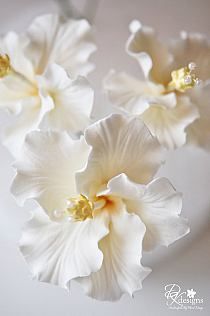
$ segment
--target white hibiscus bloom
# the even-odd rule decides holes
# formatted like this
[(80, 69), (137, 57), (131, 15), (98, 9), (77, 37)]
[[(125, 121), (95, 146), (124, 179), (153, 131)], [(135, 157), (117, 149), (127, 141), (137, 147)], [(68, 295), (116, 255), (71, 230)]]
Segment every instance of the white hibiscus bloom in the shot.
[(100, 300), (118, 300), (124, 292), (131, 294), (142, 287), (141, 282), (151, 270), (141, 265), (142, 241), (144, 250), (150, 250), (159, 245), (168, 245), (185, 235), (189, 230), (186, 220), (180, 217), (182, 202), (181, 194), (177, 193), (168, 180), (164, 178), (151, 180), (161, 163), (163, 154), (163, 149), (140, 120), (116, 114), (95, 123), (86, 130), (85, 135), (78, 140), (72, 140), (66, 132), (50, 132), (36, 131), (31, 133), (27, 136), (22, 157), (16, 164), (17, 174), (12, 186), (12, 191), (21, 206), (27, 199), (35, 199), (45, 211), (39, 210), (25, 227), (20, 243), (20, 248), (28, 264), (33, 277), (46, 282), (50, 282), (68, 289), (72, 279), (76, 279), (83, 287), (88, 295)]
[(88, 61), (89, 56), (96, 49), (90, 34), (90, 26), (86, 20), (70, 20), (64, 21), (57, 15), (45, 15), (35, 19), (25, 34), (21, 35), (11, 32), (0, 39), (0, 109), (5, 109), (16, 115), (10, 127), (4, 134), (3, 141), (8, 148), (15, 156), (18, 155), (27, 133), (38, 128), (48, 128), (62, 130), (66, 130), (74, 134), (83, 131), (88, 124), (93, 102), (93, 92), (87, 80), (77, 76), (82, 75), (86, 75), (93, 69), (93, 65)]
[(131, 34), (128, 40), (126, 47), (128, 54), (137, 60), (146, 79), (140, 80), (122, 72), (118, 73), (111, 71), (105, 80), (104, 87), (107, 92), (111, 102), (125, 111), (138, 116), (142, 119), (151, 131), (165, 147), (172, 149), (183, 145), (187, 141), (210, 149), (210, 83), (207, 78), (210, 78), (210, 43), (204, 36), (197, 34), (187, 34), (182, 32), (180, 39), (171, 41), (167, 44), (160, 41), (157, 37), (153, 29), (149, 27), (142, 26), (135, 20), (131, 25)]

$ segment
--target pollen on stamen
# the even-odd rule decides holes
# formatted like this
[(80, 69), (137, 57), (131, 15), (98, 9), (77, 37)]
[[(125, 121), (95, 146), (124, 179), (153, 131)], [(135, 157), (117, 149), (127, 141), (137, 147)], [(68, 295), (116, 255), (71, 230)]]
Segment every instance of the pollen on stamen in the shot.
[(0, 55), (0, 78), (6, 77), (5, 76), (9, 73), (11, 69), (10, 60), (9, 56), (6, 54), (4, 55)]
[(196, 77), (195, 73), (193, 73), (197, 66), (196, 65), (194, 62), (192, 62), (188, 64), (188, 66), (172, 71), (171, 75), (172, 79), (169, 83), (167, 87), (168, 91), (173, 91), (175, 90), (180, 92), (184, 92), (188, 89), (192, 88), (195, 86), (199, 85), (201, 81), (200, 79)]
[(93, 212), (94, 206), (92, 202), (86, 197), (83, 195), (81, 194), (77, 197), (69, 199), (68, 204), (67, 211), (69, 215), (69, 218), (74, 220), (77, 221), (83, 221), (89, 218), (93, 218)]

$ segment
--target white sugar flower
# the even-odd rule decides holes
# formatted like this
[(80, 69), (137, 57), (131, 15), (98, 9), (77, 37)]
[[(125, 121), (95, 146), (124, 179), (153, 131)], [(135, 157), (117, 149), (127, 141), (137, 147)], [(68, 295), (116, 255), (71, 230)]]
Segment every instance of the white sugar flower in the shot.
[(66, 132), (46, 132), (36, 131), (31, 133), (27, 136), (22, 157), (16, 164), (17, 175), (13, 182), (12, 191), (20, 205), (28, 199), (35, 199), (43, 209), (36, 212), (30, 222), (26, 224), (20, 243), (20, 248), (28, 264), (34, 278), (61, 286), (68, 289), (72, 279), (76, 279), (83, 287), (88, 295), (100, 300), (118, 300), (124, 292), (131, 294), (141, 288), (141, 283), (151, 270), (141, 265), (142, 240), (144, 250), (150, 250), (159, 245), (168, 245), (185, 235), (189, 231), (186, 220), (180, 217), (182, 202), (181, 195), (177, 193), (168, 180), (164, 178), (151, 179), (161, 163), (163, 151), (156, 139), (152, 137), (145, 125), (138, 119), (115, 114), (96, 123), (86, 129), (85, 136), (73, 141)]
[(48, 128), (62, 130), (66, 130), (74, 134), (83, 131), (85, 127), (89, 124), (89, 118), (93, 102), (93, 92), (86, 79), (77, 76), (82, 75), (86, 75), (93, 69), (93, 65), (87, 61), (91, 53), (96, 49), (90, 34), (90, 26), (86, 20), (63, 20), (57, 15), (47, 15), (36, 18), (33, 22), (26, 33), (22, 35), (18, 35), (14, 32), (10, 32), (0, 39), (0, 109), (5, 109), (15, 115), (10, 127), (5, 132), (3, 142), (15, 156), (18, 155), (27, 133), (38, 128)]
[(205, 37), (199, 34), (187, 34), (182, 32), (180, 39), (171, 41), (167, 44), (160, 41), (152, 28), (143, 26), (135, 20), (131, 25), (131, 34), (128, 40), (126, 47), (128, 54), (137, 60), (146, 79), (140, 80), (129, 75), (123, 72), (119, 73), (111, 71), (105, 80), (104, 85), (110, 100), (124, 111), (139, 116), (143, 120), (150, 130), (158, 139), (161, 144), (168, 148), (175, 148), (183, 145), (187, 141), (210, 149), (210, 81), (207, 80), (210, 78), (210, 44)]

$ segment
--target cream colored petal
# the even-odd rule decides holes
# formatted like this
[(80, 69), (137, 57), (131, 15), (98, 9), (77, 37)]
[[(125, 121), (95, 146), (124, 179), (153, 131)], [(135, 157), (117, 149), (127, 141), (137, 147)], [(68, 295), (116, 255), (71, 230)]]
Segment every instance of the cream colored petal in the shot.
[(144, 97), (147, 91), (151, 93), (154, 91), (150, 90), (146, 82), (142, 81), (130, 76), (124, 72), (118, 73), (112, 70), (108, 74), (104, 80), (104, 89), (108, 96), (110, 101), (115, 105), (128, 112), (135, 114), (140, 114), (146, 110), (149, 106), (147, 101)]
[(21, 101), (22, 108), (16, 117), (14, 117), (8, 128), (4, 131), (3, 138), (3, 143), (13, 155), (16, 159), (19, 157), (27, 134), (32, 131), (38, 129), (40, 123), (45, 113), (51, 109), (51, 104), (45, 104), (45, 106), (41, 106), (39, 97), (29, 97)]
[(8, 75), (0, 80), (0, 109), (4, 110), (8, 110), (9, 112), (13, 114), (17, 114), (22, 110), (22, 106), (26, 103), (31, 103), (30, 100), (35, 98), (35, 87), (31, 84), (20, 77), (15, 75)]
[(21, 35), (18, 35), (14, 32), (8, 32), (4, 37), (0, 38), (0, 54), (6, 54), (9, 56), (11, 64), (14, 70), (22, 75), (31, 81), (34, 82), (34, 71), (33, 66), (30, 60), (25, 54), (25, 48), (28, 42), (26, 37)]
[(101, 269), (97, 273), (92, 273), (89, 277), (79, 278), (76, 280), (81, 284), (88, 295), (96, 299), (113, 301), (118, 300), (125, 292), (132, 296), (134, 292), (142, 288), (142, 280), (149, 274), (151, 270), (142, 266), (141, 263), (141, 250), (142, 241), (145, 231), (144, 225), (136, 215), (127, 213), (125, 209), (121, 209), (120, 212), (111, 216), (110, 231), (106, 237), (100, 241), (99, 246), (103, 253), (104, 257)]
[(107, 220), (103, 217), (99, 216), (93, 219), (88, 219), (81, 222), (66, 222), (60, 223), (51, 221), (48, 216), (47, 217), (41, 209), (36, 211), (32, 219), (25, 225), (20, 242), (20, 249), (28, 265), (33, 278), (37, 279), (44, 282), (48, 282), (69, 289), (70, 281), (75, 278), (89, 275), (89, 274), (98, 270), (102, 266), (103, 255), (101, 251), (98, 247), (98, 243), (108, 232)]
[(176, 107), (172, 108), (167, 108), (160, 105), (152, 106), (140, 116), (144, 122), (150, 130), (153, 135), (157, 138), (162, 145), (169, 149), (173, 149), (181, 146), (185, 144), (186, 140), (186, 134), (185, 130), (188, 125), (195, 121), (195, 120), (199, 115), (197, 108), (192, 104), (187, 96), (182, 96), (177, 98), (177, 103)]
[(145, 250), (151, 250), (157, 246), (161, 245), (168, 246), (172, 243), (186, 235), (189, 231), (188, 221), (184, 218), (180, 217), (180, 214), (182, 206), (182, 195), (176, 191), (168, 180), (164, 178), (160, 178), (154, 180), (146, 187), (144, 195), (136, 206), (136, 212), (140, 217), (142, 221), (146, 227), (146, 232), (143, 245)]
[(138, 200), (143, 196), (145, 191), (146, 185), (140, 184), (133, 182), (129, 179), (125, 173), (122, 173), (112, 178), (108, 183), (106, 188), (98, 193), (97, 196), (104, 196), (104, 195), (108, 196), (112, 196), (119, 197), (125, 201), (129, 201)]
[(131, 180), (141, 183), (146, 183), (150, 180), (161, 164), (163, 156), (163, 150), (155, 138), (153, 138), (147, 128), (139, 119), (122, 115), (114, 114), (91, 125), (85, 132), (85, 138), (87, 142), (92, 148), (86, 168), (81, 172), (76, 174), (78, 191), (85, 193), (89, 196), (96, 193), (100, 187), (106, 186), (109, 180), (115, 176), (124, 172)]
[(42, 124), (42, 128), (49, 129), (49, 128), (58, 130), (63, 131), (67, 131), (74, 134), (79, 132), (83, 132), (85, 128), (89, 125), (90, 121), (90, 116), (92, 108), (94, 95), (93, 90), (87, 80), (83, 77), (79, 77), (73, 80), (69, 77), (63, 68), (55, 64), (51, 64), (48, 68), (44, 75), (39, 77), (38, 78), (40, 88), (45, 91), (46, 94), (50, 95), (54, 104), (54, 108), (46, 115)]
[(172, 65), (173, 69), (178, 69), (186, 66), (191, 62), (196, 63), (197, 67), (195, 70), (195, 73), (200, 80), (205, 80), (210, 78), (210, 43), (208, 39), (204, 35), (196, 33), (191, 33), (181, 32), (181, 38), (177, 40), (172, 41), (170, 46), (170, 50), (174, 57), (174, 61)]
[(198, 112), (199, 110), (200, 117), (187, 127), (186, 131), (187, 135), (187, 142), (191, 144), (193, 144), (199, 146), (208, 150), (210, 149), (210, 82), (206, 82), (206, 84), (204, 84), (197, 88), (192, 89), (189, 94), (192, 102), (196, 107), (197, 105)]
[(16, 198), (18, 203), (22, 205), (28, 199), (34, 199), (51, 215), (53, 210), (58, 210), (63, 211), (66, 207), (67, 199), (74, 197), (77, 193), (75, 185), (75, 172), (85, 167), (85, 165), (89, 151), (89, 147), (82, 138), (78, 140), (72, 140), (67, 133), (50, 132), (40, 132), (36, 131), (29, 134), (26, 139), (21, 158), (15, 163), (15, 168), (18, 170), (12, 186), (12, 193)]
[(176, 104), (176, 97), (174, 93), (162, 94), (165, 90), (164, 86), (159, 84), (155, 84), (149, 81), (142, 81), (130, 76), (124, 72), (118, 73), (112, 70), (107, 76), (104, 81), (104, 88), (107, 93), (110, 100), (114, 105), (119, 107), (125, 111), (134, 115), (139, 115), (141, 114), (150, 107), (150, 105), (160, 104), (160, 103), (167, 107), (174, 107)]
[(182, 195), (175, 190), (169, 181), (165, 178), (156, 179), (147, 185), (142, 185), (132, 182), (124, 173), (110, 180), (108, 184), (108, 189), (103, 193), (109, 195), (114, 195), (122, 198), (129, 212), (137, 214), (140, 217), (146, 228), (146, 231), (143, 243), (145, 250), (151, 250), (160, 245), (168, 246), (172, 243), (186, 235), (189, 231), (188, 221), (184, 218), (180, 217), (182, 206)]
[(136, 59), (139, 63), (146, 78), (148, 76), (154, 81), (160, 83), (167, 83), (170, 79), (170, 72), (168, 71), (168, 67), (170, 63), (172, 58), (168, 50), (167, 46), (162, 43), (157, 37), (156, 33), (152, 28), (145, 26), (141, 26), (131, 34), (127, 42), (126, 46), (126, 50), (128, 54)]
[(93, 69), (93, 65), (88, 60), (91, 54), (95, 51), (96, 47), (92, 39), (90, 26), (86, 20), (65, 20), (61, 17), (55, 14), (48, 14), (36, 18), (29, 27), (27, 34), (30, 41), (27, 51), (28, 55), (33, 62), (37, 74), (41, 74), (47, 67), (50, 63), (57, 63), (74, 76), (81, 75), (86, 75)]

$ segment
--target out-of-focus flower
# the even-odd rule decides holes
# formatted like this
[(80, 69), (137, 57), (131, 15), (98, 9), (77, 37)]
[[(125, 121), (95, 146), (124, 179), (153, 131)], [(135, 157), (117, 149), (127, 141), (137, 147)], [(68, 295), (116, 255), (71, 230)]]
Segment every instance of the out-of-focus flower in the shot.
[(21, 206), (27, 199), (35, 199), (43, 209), (36, 212), (30, 222), (25, 226), (20, 244), (21, 250), (28, 264), (34, 278), (62, 286), (68, 289), (71, 279), (76, 279), (83, 287), (88, 295), (100, 300), (118, 300), (124, 292), (131, 294), (141, 288), (141, 282), (151, 270), (141, 265), (142, 249), (150, 250), (159, 245), (168, 245), (185, 235), (189, 230), (186, 220), (180, 217), (182, 202), (181, 194), (177, 193), (168, 180), (164, 178), (152, 179), (162, 161), (163, 149), (145, 126), (139, 119), (115, 114), (88, 127), (84, 137), (74, 141), (66, 132), (50, 132), (38, 131), (32, 132), (27, 136), (21, 158), (15, 165), (17, 169), (17, 174), (12, 186), (12, 191)]
[(166, 44), (160, 41), (157, 37), (153, 29), (149, 27), (141, 26), (139, 22), (133, 21), (130, 27), (132, 33), (129, 38), (126, 47), (128, 54), (137, 60), (146, 79), (142, 80), (132, 77), (125, 73), (116, 73), (112, 71), (109, 73), (104, 82), (104, 86), (112, 103), (129, 113), (139, 116), (143, 120), (150, 130), (158, 139), (161, 144), (168, 148), (175, 148), (183, 145), (187, 141), (210, 149), (210, 80), (210, 43), (205, 37), (199, 34), (191, 34), (181, 33), (181, 38), (177, 40), (173, 40)]
[(27, 133), (38, 128), (46, 127), (61, 130), (67, 130), (71, 133), (77, 133), (82, 131), (89, 123), (89, 118), (93, 102), (93, 92), (86, 79), (78, 76), (81, 75), (86, 75), (93, 69), (93, 65), (88, 61), (90, 55), (96, 48), (91, 37), (90, 26), (86, 20), (63, 20), (57, 15), (45, 15), (35, 19), (26, 33), (22, 35), (18, 35), (14, 32), (10, 32), (0, 40), (0, 109), (5, 109), (14, 114), (15, 118), (12, 122), (11, 127), (4, 133), (3, 142), (15, 156), (18, 155)]

